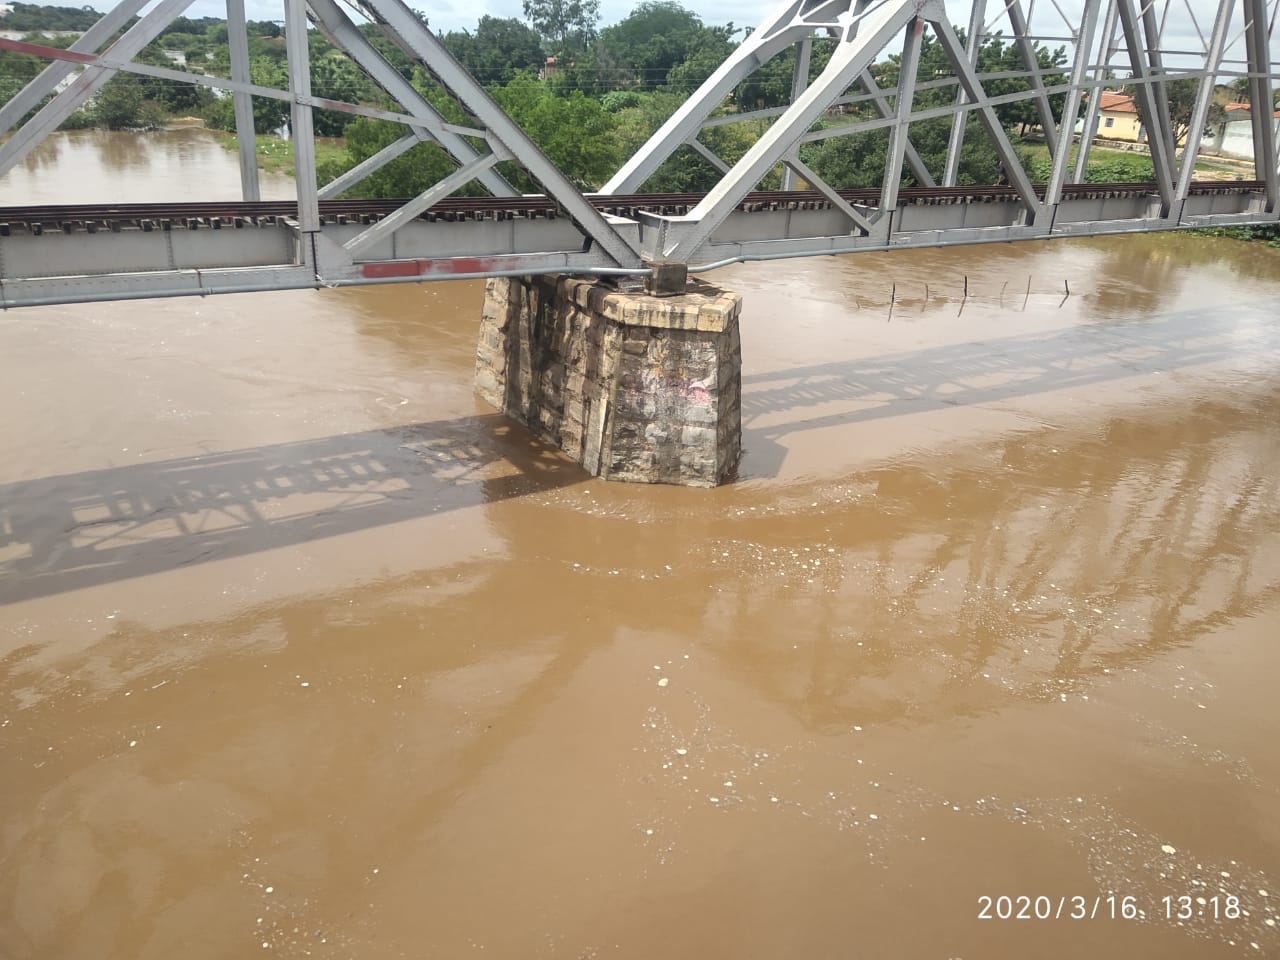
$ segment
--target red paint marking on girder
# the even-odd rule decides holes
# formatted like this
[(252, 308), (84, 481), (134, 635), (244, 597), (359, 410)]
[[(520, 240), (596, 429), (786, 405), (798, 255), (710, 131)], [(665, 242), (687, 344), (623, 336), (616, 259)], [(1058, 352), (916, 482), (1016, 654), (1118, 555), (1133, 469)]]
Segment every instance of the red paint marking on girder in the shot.
[(519, 265), (521, 261), (510, 257), (458, 257), (455, 258), (406, 260), (363, 263), (360, 267), (363, 276), (370, 279), (431, 275), (484, 274), (499, 270), (510, 269)]
[(52, 59), (84, 64), (95, 63), (99, 59), (96, 55), (55, 48), (23, 41), (0, 38), (0, 49), (10, 50), (14, 52), (37, 56), (46, 59)]
[(390, 262), (377, 262), (365, 263), (361, 265), (361, 272), (364, 277), (372, 279), (415, 276), (423, 272), (422, 267), (423, 261), (392, 261)]
[(498, 268), (501, 261), (496, 258), (484, 258), (463, 257), (437, 261), (425, 261), (441, 268), (440, 272), (447, 273), (486, 273)]

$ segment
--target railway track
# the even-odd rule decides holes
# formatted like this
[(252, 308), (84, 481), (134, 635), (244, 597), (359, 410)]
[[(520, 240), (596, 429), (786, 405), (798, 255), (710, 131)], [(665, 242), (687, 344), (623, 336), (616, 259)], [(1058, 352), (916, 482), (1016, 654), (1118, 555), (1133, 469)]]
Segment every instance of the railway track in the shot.
[[(243, 228), (249, 226), (274, 226), (296, 216), (295, 201), (227, 202), (61, 205), (0, 207), (0, 237), (19, 231), (40, 235), (46, 231), (77, 232), (118, 232), (126, 227), (147, 230)], [(544, 196), (449, 198), (438, 202), (418, 218), (430, 222), (555, 218), (563, 215), (555, 203)], [(641, 211), (671, 216), (687, 214), (702, 198), (702, 194), (639, 194), (587, 197), (598, 211), (634, 219)], [(902, 204), (941, 204), (1007, 202), (1018, 198), (1011, 186), (962, 186), (958, 187), (903, 188), (898, 198)], [(329, 224), (370, 224), (395, 211), (405, 200), (326, 200), (319, 203), (322, 222)], [(738, 206), (738, 210), (821, 210), (832, 206), (820, 193), (806, 191), (749, 193)], [(1079, 198), (1145, 195), (1156, 191), (1154, 183), (1066, 184), (1063, 197)], [(1264, 187), (1260, 181), (1199, 181), (1190, 186), (1191, 195), (1251, 192)], [(878, 188), (840, 191), (842, 198), (854, 204), (878, 204), (880, 194)]]

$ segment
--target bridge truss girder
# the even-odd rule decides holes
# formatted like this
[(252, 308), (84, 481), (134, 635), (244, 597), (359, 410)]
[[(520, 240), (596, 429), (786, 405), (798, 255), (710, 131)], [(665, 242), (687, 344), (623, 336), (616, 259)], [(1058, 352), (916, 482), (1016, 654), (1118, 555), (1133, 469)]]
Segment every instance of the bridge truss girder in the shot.
[[(1020, 0), (1005, 0), (994, 20), (986, 21), (986, 0), (974, 0), (966, 44), (962, 44), (939, 0), (793, 0), (754, 32), (602, 189), (605, 194), (634, 191), (682, 146), (709, 154), (698, 138), (703, 131), (729, 123), (772, 118), (772, 127), (733, 166), (713, 157), (724, 175), (699, 206), (682, 217), (648, 218), (641, 230), (647, 256), (701, 262), (716, 259), (714, 250), (734, 256), (715, 236), (725, 218), (770, 169), (784, 164), (783, 184), (793, 184), (797, 175), (839, 207), (830, 187), (799, 159), (803, 145), (828, 138), (889, 129), (881, 204), (846, 210), (849, 234), (793, 245), (798, 256), (807, 247), (848, 251), (897, 245), (896, 198), (905, 160), (918, 183), (931, 183), (935, 171), (924, 170), (907, 133), (911, 123), (951, 114), (952, 126), (947, 155), (938, 177), (945, 186), (955, 186), (968, 116), (977, 115), (1021, 202), (1009, 224), (986, 238), (1052, 237), (1065, 184), (1082, 182), (1097, 129), (1099, 91), (1118, 82), (1108, 76), (1112, 70), (1127, 70), (1150, 127), (1147, 138), (1155, 172), (1157, 211), (1145, 219), (1144, 230), (1190, 225), (1186, 206), (1201, 139), (1191, 134), (1181, 152), (1175, 143), (1167, 81), (1190, 77), (1200, 84), (1189, 130), (1203, 131), (1218, 81), (1248, 76), (1252, 102), (1270, 104), (1276, 71), (1271, 52), (1278, 3), (1265, 0), (1219, 0), (1207, 36), (1187, 0), (1115, 0), (1085, 0), (1077, 22), (1064, 22), (1069, 35), (1051, 36), (1036, 32)], [(720, 114), (726, 94), (764, 62), (801, 43), (791, 106), (738, 114)], [(1034, 189), (993, 108), (1029, 99), (1039, 115), (1050, 156), (1051, 175), (1043, 192)], [(1250, 215), (1271, 219), (1277, 212), (1276, 125), (1254, 109), (1255, 179), (1263, 184), (1264, 203), (1250, 203)], [(977, 50), (1003, 16), (1023, 61), (1024, 72), (983, 75), (976, 70)], [(954, 76), (918, 81), (914, 69), (918, 35), (925, 23), (934, 32)], [(1035, 50), (1042, 41), (1061, 41), (1072, 47), (1067, 80), (1047, 87)], [(1199, 42), (1197, 50), (1172, 50), (1163, 35), (1179, 3), (1185, 4)], [(895, 48), (897, 35), (904, 33), (899, 85), (882, 91), (866, 67)], [(810, 82), (799, 74), (815, 30), (837, 42), (826, 68)], [(880, 117), (822, 128), (816, 121), (826, 112), (853, 104), (871, 104)], [(945, 108), (914, 108), (914, 91), (943, 84), (960, 87), (955, 105)], [(985, 81), (1023, 77), (1030, 89), (1013, 94), (989, 95)], [(983, 238), (957, 230), (951, 242), (976, 242)], [(1075, 125), (1086, 100), (1085, 119), (1076, 150)], [(1063, 95), (1065, 105), (1055, 120), (1051, 97)], [(1244, 38), (1244, 51), (1233, 61), (1226, 54)], [(1112, 232), (1116, 226), (1099, 222), (1096, 232)], [(1105, 21), (1101, 42), (1096, 27)]]
[[(135, 58), (192, 0), (164, 0), (134, 24), (143, 0), (124, 0), (66, 51), (1, 39), (0, 46), (49, 58), (46, 70), (0, 109), (0, 133), (50, 97), (0, 148), (1, 177), (119, 71), (223, 89), (234, 101), (244, 200), (259, 199), (251, 97), (270, 97), (290, 103), (295, 148), (296, 213), (281, 224), (291, 241), (282, 247), (272, 231), (228, 258), (225, 241), (105, 235), (67, 240), (55, 258), (32, 255), (37, 237), (0, 235), (0, 306), (54, 302), (541, 272), (644, 273), (650, 260), (681, 260), (701, 270), (720, 262), (932, 245), (1275, 221), (1280, 215), (1276, 124), (1253, 110), (1256, 188), (1206, 199), (1191, 190), (1200, 137), (1192, 136), (1181, 152), (1174, 141), (1168, 83), (1187, 76), (1200, 80), (1190, 129), (1203, 129), (1217, 81), (1246, 76), (1252, 102), (1270, 104), (1275, 77), (1273, 29), (1280, 0), (1218, 0), (1206, 35), (1190, 0), (1086, 0), (1075, 22), (1052, 3), (1063, 24), (1056, 36), (1036, 17), (1034, 0), (1002, 0), (989, 20), (986, 0), (974, 0), (963, 44), (940, 0), (787, 0), (759, 26), (599, 192), (606, 197), (634, 192), (681, 147), (692, 149), (722, 173), (719, 182), (687, 214), (616, 216), (599, 212), (466, 72), (402, 0), (359, 0), (356, 10), (433, 76), (471, 120), (452, 124), (380, 54), (335, 0), (284, 0), (289, 84), (285, 90), (252, 83), (249, 73), (243, 0), (227, 0), (231, 77), (215, 77), (135, 62)], [(1063, 195), (1065, 185), (1082, 180), (1097, 127), (1099, 93), (1113, 70), (1128, 71), (1150, 128), (1149, 147), (1156, 173), (1156, 188), (1146, 200), (1098, 204)], [(456, 170), (401, 207), (358, 229), (324, 220), (320, 206), (421, 142), (436, 142), (458, 165)], [(562, 213), (555, 228), (427, 226), (420, 216), (470, 182), (499, 198), (517, 194), (499, 165), (522, 166)], [(954, 186), (969, 117), (976, 116), (1006, 170), (1013, 193), (982, 211), (907, 210), (899, 197), (905, 170), (918, 184)], [(317, 184), (311, 113), (319, 108), (403, 123), (405, 135), (330, 184)], [(802, 156), (807, 145), (832, 137), (864, 135), (889, 131), (879, 201), (855, 203), (825, 181)], [(387, 94), (388, 104), (348, 103), (312, 95), (306, 35), (309, 22), (350, 57)], [(797, 47), (791, 105), (763, 110), (723, 111), (726, 97), (764, 63)], [(997, 106), (1030, 100), (1043, 129), (1052, 169), (1046, 186), (1035, 188), (996, 113)], [(777, 169), (788, 187), (805, 180), (825, 212), (751, 216), (743, 200)], [(699, 140), (700, 133), (723, 124), (773, 121), (744, 155), (729, 164)], [(911, 140), (911, 124), (944, 117), (952, 121), (948, 152), (941, 169), (931, 170)], [(978, 48), (995, 35), (1011, 39), (1023, 69), (982, 74), (977, 67)], [(917, 76), (924, 32), (933, 33), (951, 72), (946, 76)], [(1061, 71), (1040, 66), (1038, 45), (1059, 40), (1073, 51)], [(1176, 50), (1169, 27), (1184, 5), (1198, 39)], [(900, 57), (894, 87), (881, 87), (870, 69), (889, 55)], [(809, 64), (815, 38), (834, 44), (827, 65), (811, 79)], [(922, 106), (919, 91), (955, 87), (953, 104)], [(862, 105), (873, 115), (832, 123), (831, 110)], [(992, 95), (990, 82), (1025, 80), (1026, 90)], [(92, 244), (122, 244), (119, 264)], [(1084, 124), (1072, 165), (1076, 121), (1083, 107)]]
[[(295, 156), (297, 211), (294, 221), (298, 252), (295, 265), (311, 268), (315, 284), (360, 281), (368, 272), (363, 265), (389, 259), (378, 245), (434, 204), (474, 181), (494, 196), (516, 196), (516, 191), (495, 167), (506, 160), (522, 166), (578, 231), (578, 240), (565, 249), (537, 252), (564, 266), (588, 270), (631, 272), (640, 268), (634, 226), (600, 214), (450, 54), (402, 0), (362, 0), (360, 11), (439, 82), (475, 121), (474, 127), (449, 123), (413, 85), (392, 67), (334, 0), (284, 0), (289, 86), (283, 90), (250, 82), (243, 0), (228, 0), (228, 33), (233, 77), (223, 78), (136, 62), (132, 59), (190, 4), (191, 0), (166, 0), (109, 45), (112, 35), (143, 5), (141, 0), (127, 0), (67, 51), (19, 41), (0, 40), (0, 47), (47, 57), (52, 64), (2, 109), (6, 130), (36, 105), (48, 99), (0, 148), (0, 177), (14, 166), (118, 72), (197, 84), (229, 92), (234, 101), (244, 200), (259, 200), (251, 97), (266, 97), (289, 102)], [(365, 231), (336, 243), (321, 224), (319, 201), (339, 194), (421, 141), (438, 143), (459, 165), (458, 169)], [(316, 182), (316, 151), (310, 113), (319, 108), (405, 123), (407, 135), (337, 180), (322, 187)], [(307, 36), (308, 23), (315, 25), (394, 101), (398, 110), (344, 102), (311, 94)], [(57, 89), (77, 67), (83, 72), (71, 85)], [(450, 275), (463, 272), (455, 263)]]

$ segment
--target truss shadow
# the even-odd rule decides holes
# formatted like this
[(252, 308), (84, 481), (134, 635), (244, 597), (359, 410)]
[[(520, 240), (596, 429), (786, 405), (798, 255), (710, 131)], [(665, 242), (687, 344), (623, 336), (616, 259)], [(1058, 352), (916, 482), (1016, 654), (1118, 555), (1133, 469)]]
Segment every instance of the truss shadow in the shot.
[(490, 414), (111, 468), (0, 485), (0, 605), (386, 525), (584, 481), (585, 472), (500, 414)]
[(967, 406), (1066, 389), (1080, 389), (1129, 377), (1280, 351), (1280, 332), (1264, 304), (1239, 304), (1212, 314), (1191, 310), (1126, 323), (1112, 322), (942, 346), (743, 376), (744, 449), (766, 447), (793, 432), (839, 426), (957, 406)]

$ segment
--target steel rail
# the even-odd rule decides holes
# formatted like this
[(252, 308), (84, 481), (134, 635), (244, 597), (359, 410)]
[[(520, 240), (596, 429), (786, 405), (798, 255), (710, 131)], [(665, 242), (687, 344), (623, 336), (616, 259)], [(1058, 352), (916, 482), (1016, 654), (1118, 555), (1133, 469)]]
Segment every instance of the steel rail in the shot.
[[(45, 224), (171, 221), (180, 226), (187, 220), (287, 220), (297, 213), (294, 201), (219, 201), (210, 202), (38, 205), (0, 207), (0, 224), (41, 223)], [(447, 219), (467, 214), (558, 215), (556, 203), (540, 194), (517, 197), (448, 198), (437, 203), (422, 216), (428, 219)], [(588, 195), (588, 202), (602, 212), (653, 213), (692, 207), (704, 198), (701, 193), (676, 194)], [(900, 200), (905, 203), (926, 203), (939, 200), (1018, 201), (1018, 191), (1005, 186), (903, 187)], [(337, 218), (382, 218), (402, 207), (404, 199), (378, 199), (374, 200), (329, 200), (318, 203), (321, 217), (329, 222)], [(824, 194), (813, 191), (769, 191), (747, 194), (737, 208), (746, 211), (781, 209), (793, 204), (824, 208), (832, 204)], [(1103, 193), (1132, 195), (1156, 192), (1155, 183), (1114, 182), (1110, 183), (1063, 184), (1063, 198)], [(1255, 192), (1266, 188), (1265, 181), (1194, 181), (1187, 187), (1190, 194)], [(875, 204), (879, 199), (879, 189), (837, 190), (840, 197), (850, 203)], [(1037, 195), (1044, 196), (1045, 185), (1034, 185)]]

